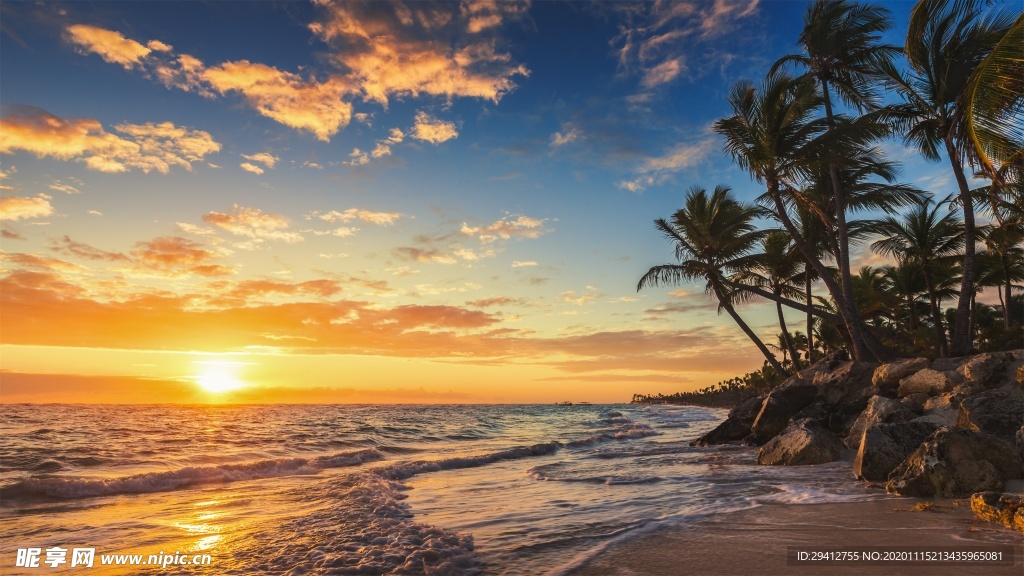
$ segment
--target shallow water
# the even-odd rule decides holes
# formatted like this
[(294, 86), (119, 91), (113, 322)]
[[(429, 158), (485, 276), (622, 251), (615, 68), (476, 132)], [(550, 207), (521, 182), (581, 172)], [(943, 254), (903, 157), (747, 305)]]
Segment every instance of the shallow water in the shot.
[[(249, 574), (255, 571), (372, 574), (531, 574), (564, 572), (615, 541), (702, 517), (772, 503), (831, 502), (877, 498), (851, 479), (848, 463), (793, 468), (757, 466), (752, 448), (690, 448), (688, 441), (715, 426), (725, 415), (720, 409), (661, 406), (221, 406), (217, 407), (6, 405), (0, 425), (0, 552), (5, 573), (12, 571), (17, 547), (89, 546), (101, 553), (207, 553), (212, 565), (190, 568), (197, 572)], [(108, 571), (130, 573), (139, 569), (106, 567)]]

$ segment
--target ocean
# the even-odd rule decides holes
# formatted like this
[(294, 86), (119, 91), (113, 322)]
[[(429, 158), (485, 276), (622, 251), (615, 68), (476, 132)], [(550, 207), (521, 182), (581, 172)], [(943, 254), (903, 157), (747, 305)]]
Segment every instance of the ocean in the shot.
[(0, 426), (0, 565), (4, 574), (76, 571), (67, 564), (20, 567), (27, 549), (37, 548), (43, 562), (49, 549), (94, 548), (94, 568), (109, 573), (140, 573), (130, 558), (207, 557), (208, 565), (172, 565), (178, 572), (220, 574), (567, 574), (613, 543), (701, 518), (764, 505), (857, 501), (885, 497), (852, 479), (849, 462), (799, 467), (757, 466), (756, 449), (744, 447), (690, 448), (689, 441), (716, 426), (726, 411), (696, 407), (631, 405), (314, 405), (228, 406), (3, 405)]

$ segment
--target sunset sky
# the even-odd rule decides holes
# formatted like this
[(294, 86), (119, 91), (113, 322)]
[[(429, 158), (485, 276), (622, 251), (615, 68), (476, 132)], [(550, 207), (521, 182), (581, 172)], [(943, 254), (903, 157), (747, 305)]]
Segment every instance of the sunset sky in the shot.
[[(454, 3), (192, 2), (2, 3), (0, 157), (3, 277), (0, 334), (3, 402), (476, 402), (627, 401), (634, 394), (695, 389), (760, 367), (759, 353), (698, 285), (635, 291), (637, 280), (651, 265), (671, 262), (672, 251), (651, 223), (676, 211), (687, 186), (729, 184), (749, 202), (761, 189), (728, 161), (709, 125), (727, 113), (726, 94), (735, 80), (761, 78), (776, 58), (794, 50), (805, 7), (802, 2), (700, 0), (668, 3)], [(925, 164), (894, 141), (885, 148), (905, 164), (904, 179), (942, 196), (954, 190), (947, 164)], [(773, 306), (755, 302), (740, 311), (772, 343), (778, 330)], [(888, 41), (901, 45), (910, 1), (892, 5), (895, 27)], [(863, 252), (854, 264), (883, 262)]]

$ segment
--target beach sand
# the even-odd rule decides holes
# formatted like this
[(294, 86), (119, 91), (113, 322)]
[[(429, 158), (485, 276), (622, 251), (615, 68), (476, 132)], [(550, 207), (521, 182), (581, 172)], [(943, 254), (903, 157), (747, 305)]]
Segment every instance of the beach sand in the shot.
[[(994, 524), (975, 519), (968, 505), (955, 506), (951, 501), (939, 501), (928, 511), (914, 509), (917, 499), (894, 498), (872, 502), (798, 505), (768, 505), (700, 520), (693, 523), (643, 535), (610, 547), (570, 573), (574, 576), (737, 575), (921, 575), (936, 576), (952, 575), (1024, 576), (1024, 535)], [(860, 546), (993, 546), (1015, 545), (1014, 566), (942, 566), (934, 563), (926, 566), (872, 565), (845, 566), (825, 565), (787, 565), (787, 548), (799, 546), (839, 546), (853, 550)]]

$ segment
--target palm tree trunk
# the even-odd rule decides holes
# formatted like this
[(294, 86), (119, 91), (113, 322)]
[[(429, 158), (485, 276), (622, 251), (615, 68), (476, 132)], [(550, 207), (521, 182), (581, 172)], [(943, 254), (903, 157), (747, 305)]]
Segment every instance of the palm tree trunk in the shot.
[(916, 316), (915, 303), (912, 295), (907, 297), (907, 301), (909, 320), (909, 330), (912, 336), (916, 328)]
[(744, 284), (730, 280), (723, 276), (719, 276), (719, 281), (732, 288), (746, 291), (774, 302), (778, 302), (793, 309), (817, 316), (836, 323), (843, 323), (842, 317), (812, 305), (810, 306), (766, 291), (757, 287)]
[(949, 351), (944, 330), (931, 274), (930, 266), (926, 264), (923, 267), (930, 303), (932, 317), (938, 340), (940, 357), (949, 357)]
[(952, 141), (952, 134), (947, 134), (944, 139), (948, 156), (958, 183), (964, 218), (965, 246), (961, 288), (955, 316), (955, 323), (951, 346), (952, 356), (963, 356), (970, 353), (972, 346), (972, 339), (970, 327), (971, 304), (974, 287), (975, 261), (975, 219), (972, 196), (964, 173), (959, 154)]
[(790, 234), (807, 261), (811, 263), (828, 290), (834, 301), (851, 338), (852, 352), (855, 359), (862, 360), (868, 359), (868, 355), (864, 348), (869, 346), (872, 356), (881, 361), (889, 360), (891, 353), (869, 333), (865, 336), (866, 330), (855, 307), (851, 307), (851, 303), (845, 299), (839, 285), (816, 256), (789, 216), (778, 192), (777, 183), (771, 183), (769, 187), (769, 194), (776, 206), (776, 215)]
[(779, 322), (785, 346), (788, 351), (789, 356), (792, 360), (792, 364), (794, 369), (798, 368), (798, 362), (799, 356), (794, 348), (793, 341), (788, 331), (781, 303), (776, 302), (777, 313), (779, 318)]
[[(808, 363), (811, 364), (814, 362), (814, 347), (812, 330), (813, 328), (813, 315), (808, 311), (806, 314), (806, 322), (807, 344)], [(810, 273), (810, 268), (809, 264), (805, 262), (804, 268), (805, 284), (805, 294), (808, 307), (812, 307), (812, 283)]]
[(1003, 303), (1004, 328), (1010, 329), (1013, 323), (1009, 309), (1012, 293), (1012, 285), (1010, 277), (1010, 269), (1008, 259), (1005, 253), (1001, 253), (1000, 258), (1003, 270), (1004, 280), (1005, 299)]
[(719, 301), (743, 332), (746, 334), (762, 353), (768, 362), (776, 371), (780, 375), (785, 378), (790, 375), (783, 367), (761, 340), (750, 328), (735, 311), (728, 298), (725, 297), (716, 279), (712, 283), (714, 292)]

